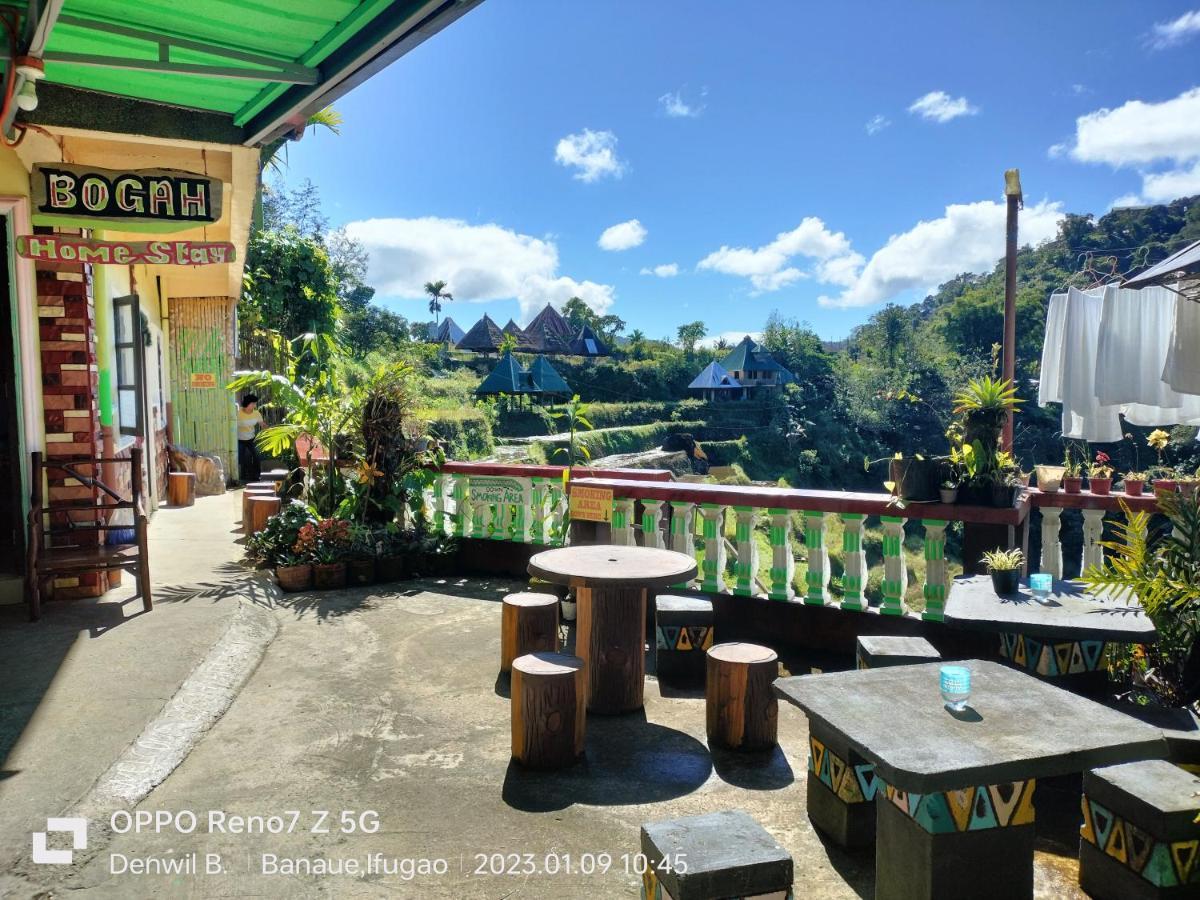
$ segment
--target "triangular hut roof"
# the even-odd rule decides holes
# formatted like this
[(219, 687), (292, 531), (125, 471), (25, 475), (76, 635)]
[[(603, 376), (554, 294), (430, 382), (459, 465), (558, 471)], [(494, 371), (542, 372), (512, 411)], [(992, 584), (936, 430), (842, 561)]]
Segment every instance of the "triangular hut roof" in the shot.
[(688, 385), (689, 389), (707, 390), (716, 389), (739, 389), (743, 386), (724, 368), (718, 363), (713, 361)]
[(449, 343), (455, 346), (466, 335), (463, 331), (451, 317), (446, 317), (439, 325), (430, 327), (431, 335), (431, 340), (437, 343)]
[(560, 354), (567, 354), (571, 352), (570, 348), (571, 338), (555, 331), (550, 327), (544, 324), (536, 329), (532, 323), (524, 330), (531, 348), (541, 353)]
[(497, 365), (476, 390), (477, 395), (515, 394), (535, 392), (529, 373), (521, 367), (511, 353), (505, 352), (501, 357)]
[(502, 330), (504, 335), (510, 335), (516, 338), (518, 343), (518, 349), (525, 350), (530, 350), (537, 349), (535, 344), (528, 333), (520, 328), (512, 318), (508, 322)]
[(525, 329), (528, 334), (539, 334), (544, 330), (549, 334), (562, 338), (567, 345), (574, 338), (574, 331), (565, 318), (548, 302), (545, 307), (532, 319)]
[(490, 318), (486, 313), (455, 346), (459, 349), (480, 352), (496, 352), (503, 341), (503, 333)]
[(770, 353), (759, 346), (748, 334), (729, 355), (721, 361), (721, 366), (727, 371), (754, 371), (758, 372), (767, 371), (777, 371), (781, 373), (780, 380), (783, 384), (794, 381), (794, 376), (784, 367), (776, 361)]
[(582, 356), (606, 356), (611, 354), (608, 349), (589, 325), (584, 324), (580, 330), (578, 336), (570, 343), (570, 353)]
[(570, 387), (544, 356), (538, 356), (530, 367), (529, 372), (535, 390), (550, 394), (570, 395), (572, 392)]

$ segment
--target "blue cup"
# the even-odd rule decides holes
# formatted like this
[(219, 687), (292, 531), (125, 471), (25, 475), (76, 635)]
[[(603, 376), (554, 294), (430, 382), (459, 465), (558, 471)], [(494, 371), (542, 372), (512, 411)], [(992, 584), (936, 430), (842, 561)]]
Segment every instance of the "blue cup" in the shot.
[(970, 695), (971, 674), (969, 669), (963, 666), (949, 665), (940, 667), (940, 686), (942, 698), (947, 709), (954, 711), (961, 711), (965, 709)]
[(1037, 573), (1031, 575), (1029, 580), (1031, 591), (1036, 599), (1041, 603), (1047, 603), (1053, 590), (1052, 576), (1047, 573)]

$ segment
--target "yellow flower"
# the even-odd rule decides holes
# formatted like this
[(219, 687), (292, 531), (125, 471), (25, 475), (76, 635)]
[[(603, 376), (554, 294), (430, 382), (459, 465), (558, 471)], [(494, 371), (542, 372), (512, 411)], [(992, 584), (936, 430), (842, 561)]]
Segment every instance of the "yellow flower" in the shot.
[(1147, 436), (1147, 442), (1149, 446), (1160, 452), (1165, 449), (1169, 441), (1169, 434), (1161, 429), (1156, 429)]
[(369, 461), (364, 460), (359, 464), (357, 474), (357, 479), (359, 483), (369, 484), (376, 478), (383, 477), (383, 472), (376, 469), (371, 465)]

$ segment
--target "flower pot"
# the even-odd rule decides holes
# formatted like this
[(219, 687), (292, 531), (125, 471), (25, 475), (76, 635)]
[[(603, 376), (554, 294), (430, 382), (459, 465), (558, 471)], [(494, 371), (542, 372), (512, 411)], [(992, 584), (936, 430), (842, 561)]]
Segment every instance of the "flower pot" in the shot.
[(1064, 466), (1036, 465), (1035, 470), (1038, 489), (1047, 493), (1057, 492), (1061, 487), (1066, 470)]
[(889, 464), (889, 478), (895, 485), (895, 495), (902, 499), (916, 501), (934, 501), (938, 495), (938, 482), (940, 478), (940, 464), (935, 460), (906, 457), (899, 459), (892, 459)]
[(339, 589), (346, 586), (347, 574), (347, 567), (345, 562), (313, 564), (313, 587), (319, 590)]
[(573, 600), (561, 600), (562, 614), (563, 621), (575, 621), (576, 617), (576, 602)]
[(990, 493), (990, 505), (996, 508), (1006, 508), (1012, 506), (1015, 493), (1015, 489), (1012, 485), (1003, 484), (999, 485), (992, 485)]
[(1079, 476), (1064, 476), (1062, 481), (1064, 492), (1068, 494), (1081, 494), (1083, 478)]
[(278, 566), (275, 571), (278, 582), (282, 590), (289, 592), (303, 591), (311, 588), (313, 576), (313, 568), (311, 564), (305, 564), (286, 566)]
[(1123, 486), (1124, 492), (1127, 496), (1136, 497), (1143, 495), (1145, 483), (1143, 480), (1133, 480), (1125, 479)]
[(1094, 495), (1110, 495), (1112, 483), (1112, 478), (1099, 478), (1093, 477), (1089, 479), (1089, 491)]
[(1186, 498), (1194, 497), (1200, 484), (1195, 481), (1180, 481), (1177, 485), (1179, 491), (1182, 496)]
[(944, 504), (953, 504), (957, 501), (958, 493), (958, 488), (940, 488), (940, 501)]
[(347, 565), (347, 578), (350, 585), (368, 585), (374, 583), (376, 579), (376, 563), (373, 558), (351, 559)]
[(994, 570), (990, 572), (994, 590), (998, 596), (1007, 596), (1017, 593), (1019, 586), (1020, 570), (1015, 568), (1010, 570)]
[(1163, 494), (1169, 494), (1174, 493), (1177, 489), (1177, 482), (1172, 479), (1155, 479), (1152, 483), (1156, 495)]
[(406, 557), (399, 555), (379, 557), (376, 561), (376, 578), (378, 582), (385, 583), (403, 580), (406, 574), (407, 566), (407, 561)]

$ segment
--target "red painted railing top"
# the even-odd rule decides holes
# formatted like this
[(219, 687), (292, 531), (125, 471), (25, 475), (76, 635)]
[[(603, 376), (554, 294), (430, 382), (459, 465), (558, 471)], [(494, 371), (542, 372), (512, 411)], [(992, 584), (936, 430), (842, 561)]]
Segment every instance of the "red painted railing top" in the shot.
[(1122, 503), (1126, 504), (1134, 512), (1145, 511), (1150, 513), (1157, 511), (1157, 500), (1153, 493), (1137, 496), (1130, 496), (1122, 492), (1116, 492), (1106, 495), (1099, 495), (1086, 491), (1072, 494), (1061, 491), (1047, 493), (1035, 488), (1029, 490), (1030, 501), (1034, 507), (1049, 507), (1066, 509), (1093, 510), (1100, 509), (1111, 512), (1120, 512)]
[[(565, 466), (549, 465), (511, 464), (487, 462), (468, 462), (446, 461), (441, 468), (442, 473), (450, 474), (525, 477), (539, 477), (561, 479)], [(630, 481), (670, 482), (674, 476), (669, 470), (649, 469), (598, 468), (582, 466), (575, 466), (572, 470), (572, 481), (581, 477), (598, 478), (612, 478)]]
[(618, 478), (573, 478), (571, 485), (611, 489), (616, 498), (657, 500), (765, 508), (886, 516), (1018, 526), (1025, 519), (1029, 509), (1028, 495), (1022, 495), (1012, 507), (998, 508), (909, 501), (901, 508), (888, 493), (875, 493), (814, 490), (768, 487), (675, 482), (665, 484)]

